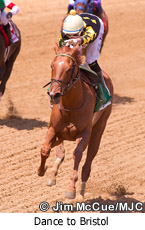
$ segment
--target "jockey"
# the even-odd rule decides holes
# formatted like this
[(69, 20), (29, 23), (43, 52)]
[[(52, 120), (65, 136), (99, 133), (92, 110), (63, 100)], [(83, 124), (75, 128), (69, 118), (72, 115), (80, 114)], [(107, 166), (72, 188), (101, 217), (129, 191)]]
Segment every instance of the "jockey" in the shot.
[[(11, 17), (19, 12), (19, 10), (18, 6), (15, 5), (15, 4), (8, 0), (0, 0), (0, 24), (3, 25), (4, 29), (4, 30), (6, 33), (10, 41), (10, 43), (13, 43), (11, 35), (10, 27), (8, 19), (12, 18)], [(6, 15), (6, 12), (4, 10), (6, 7), (10, 9), (10, 10)]]
[[(68, 13), (69, 13), (71, 9), (79, 10), (79, 9), (84, 11), (85, 12), (97, 15), (99, 17), (102, 19), (102, 14), (103, 10), (101, 0), (69, 0), (68, 9)], [(79, 5), (79, 3), (83, 5), (81, 6), (77, 6), (78, 3)]]
[(78, 13), (76, 14), (85, 13), (85, 12), (88, 13), (93, 14), (97, 16), (103, 21), (104, 25), (104, 31), (102, 45), (100, 52), (101, 52), (104, 42), (105, 39), (108, 33), (108, 29), (109, 27), (108, 22), (108, 18), (103, 8), (102, 9), (102, 5), (101, 0), (69, 0), (68, 10), (68, 14), (71, 9), (76, 9), (74, 10)]
[[(76, 14), (75, 10), (71, 10), (69, 15), (65, 18), (63, 22), (60, 40), (60, 45), (61, 47), (61, 42), (63, 42), (70, 47), (78, 44), (81, 47), (87, 47), (86, 54), (86, 61), (90, 68), (97, 73), (98, 77), (99, 80), (104, 88), (107, 89), (109, 95), (110, 95), (109, 91), (105, 83), (103, 75), (100, 67), (98, 64), (98, 59), (100, 55), (100, 50), (102, 42), (102, 39), (104, 31), (104, 25), (101, 19), (96, 16), (91, 14), (85, 13), (80, 14), (80, 15)], [(103, 102), (103, 97), (102, 99), (100, 94), (99, 96), (100, 98)]]

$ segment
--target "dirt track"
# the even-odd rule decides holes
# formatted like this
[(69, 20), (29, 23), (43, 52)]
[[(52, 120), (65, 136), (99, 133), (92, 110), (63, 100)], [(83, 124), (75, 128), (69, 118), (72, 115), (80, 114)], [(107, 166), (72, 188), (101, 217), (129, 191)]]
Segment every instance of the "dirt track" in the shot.
[[(49, 174), (49, 168), (53, 165), (55, 150), (53, 150), (49, 159), (47, 162), (48, 168), (46, 175), (41, 178), (37, 176), (37, 171), (40, 161), (40, 149), (46, 134), (50, 111), (48, 96), (42, 86), (49, 81), (50, 75), (50, 64), (54, 56), (53, 45), (58, 40), (61, 20), (66, 12), (67, 0), (61, 0), (62, 4), (58, 10), (59, 1), (46, 1), (45, 6), (33, 0), (15, 1), (20, 7), (20, 13), (14, 17), (14, 20), (21, 30), (22, 36), (22, 46), (20, 54), (16, 62), (4, 96), (0, 105), (0, 212), (40, 212), (39, 207), (39, 203), (45, 200), (54, 206), (56, 200), (69, 202), (63, 197), (69, 181), (73, 164), (72, 153), (75, 143), (65, 142), (66, 153), (66, 157), (60, 169), (60, 172), (57, 178), (57, 186), (50, 188), (45, 185)], [(109, 17), (110, 29), (99, 62), (101, 66), (111, 77), (114, 83), (115, 93), (113, 110), (102, 139), (101, 146), (97, 156), (94, 160), (91, 175), (87, 185), (87, 189), (85, 201), (89, 203), (96, 201), (113, 204), (117, 201), (130, 202), (141, 202), (145, 203), (145, 99), (145, 67), (144, 63), (145, 57), (145, 29), (144, 25), (145, 17), (145, 0), (107, 0), (103, 0), (103, 5), (105, 10)], [(79, 192), (80, 181), (77, 186)], [(85, 152), (84, 156), (81, 167), (85, 158)], [(12, 115), (16, 115), (12, 119)], [(143, 211), (145, 213), (145, 205)]]

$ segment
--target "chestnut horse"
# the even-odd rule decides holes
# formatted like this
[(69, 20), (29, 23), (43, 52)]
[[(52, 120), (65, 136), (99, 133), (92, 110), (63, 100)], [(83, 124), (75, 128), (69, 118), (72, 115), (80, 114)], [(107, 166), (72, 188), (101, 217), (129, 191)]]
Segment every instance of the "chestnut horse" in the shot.
[[(6, 83), (8, 80), (12, 71), (13, 65), (19, 53), (21, 44), (21, 38), (19, 29), (16, 26), (11, 19), (11, 24), (16, 34), (18, 39), (19, 39), (16, 43), (12, 44), (8, 47), (8, 49), (6, 48), (6, 44), (5, 39), (2, 33), (0, 31), (0, 101), (5, 91)], [(6, 50), (7, 52), (7, 56), (5, 56), (6, 54)]]
[[(84, 150), (88, 147), (86, 160), (82, 170), (82, 180), (81, 195), (84, 196), (85, 190), (85, 186), (90, 174), (92, 161), (97, 153), (100, 143), (102, 135), (111, 112), (112, 103), (103, 110), (94, 113), (94, 110), (96, 99), (94, 88), (86, 83), (87, 79), (85, 73), (80, 72), (79, 66), (81, 63), (81, 58), (79, 55), (78, 46), (71, 48), (65, 46), (60, 48), (56, 44), (55, 49), (56, 55), (51, 65), (52, 71), (52, 77), (51, 77), (49, 93), (52, 110), (48, 130), (45, 141), (41, 149), (41, 163), (38, 172), (38, 176), (43, 176), (46, 170), (45, 163), (50, 154), (51, 149), (57, 145), (56, 160), (52, 169), (48, 183), (49, 186), (55, 185), (57, 172), (60, 165), (64, 159), (65, 153), (63, 145), (63, 140), (76, 141), (76, 147), (73, 153), (74, 165), (72, 174), (70, 184), (66, 193), (66, 197), (72, 199), (76, 197), (76, 187), (75, 185), (78, 179), (78, 169)], [(111, 80), (108, 75), (104, 73), (105, 82), (110, 91), (111, 96), (113, 96), (113, 86)]]

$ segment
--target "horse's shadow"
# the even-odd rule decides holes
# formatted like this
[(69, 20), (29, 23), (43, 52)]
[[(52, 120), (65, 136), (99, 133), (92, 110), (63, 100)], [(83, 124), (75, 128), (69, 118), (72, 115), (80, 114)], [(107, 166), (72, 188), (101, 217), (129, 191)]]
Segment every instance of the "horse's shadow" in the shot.
[[(95, 212), (97, 211), (101, 213), (135, 213), (133, 212), (141, 213), (145, 213), (145, 203), (144, 203), (140, 201), (129, 197), (121, 196), (120, 197), (116, 197), (116, 199), (115, 200), (107, 199), (105, 200), (100, 197), (92, 199), (89, 199), (85, 201), (85, 204), (90, 206), (91, 207), (91, 211)], [(72, 211), (74, 212), (77, 212), (78, 210), (76, 208)]]
[[(36, 128), (47, 127), (48, 127), (48, 123), (44, 121), (36, 120), (38, 119), (33, 119), (21, 118), (21, 117), (16, 114), (18, 114), (12, 102), (10, 100), (10, 106), (9, 110), (13, 110), (11, 111), (10, 112), (10, 116), (3, 119), (0, 119), (0, 126), (2, 126), (6, 125), (7, 127), (14, 128), (18, 130), (32, 130)], [(123, 96), (123, 97), (120, 96), (116, 94), (113, 97), (113, 104), (115, 105), (119, 104), (132, 103), (134, 102), (134, 98), (128, 97)]]
[(134, 98), (123, 96), (122, 97), (117, 94), (114, 94), (113, 99), (113, 104), (115, 105), (120, 104), (133, 103), (134, 102)]
[(10, 128), (14, 128), (18, 130), (32, 130), (36, 128), (48, 127), (48, 123), (47, 122), (35, 119), (32, 119), (22, 118), (18, 116), (11, 116), (13, 117), (9, 117), (4, 119), (0, 119), (0, 126), (4, 126), (4, 125)]

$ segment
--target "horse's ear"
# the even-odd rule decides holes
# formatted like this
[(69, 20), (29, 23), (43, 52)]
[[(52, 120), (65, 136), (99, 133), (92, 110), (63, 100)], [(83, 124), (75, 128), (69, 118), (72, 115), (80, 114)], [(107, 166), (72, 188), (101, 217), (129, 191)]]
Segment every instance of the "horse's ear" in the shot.
[(59, 47), (57, 42), (54, 47), (55, 53), (57, 54)]

